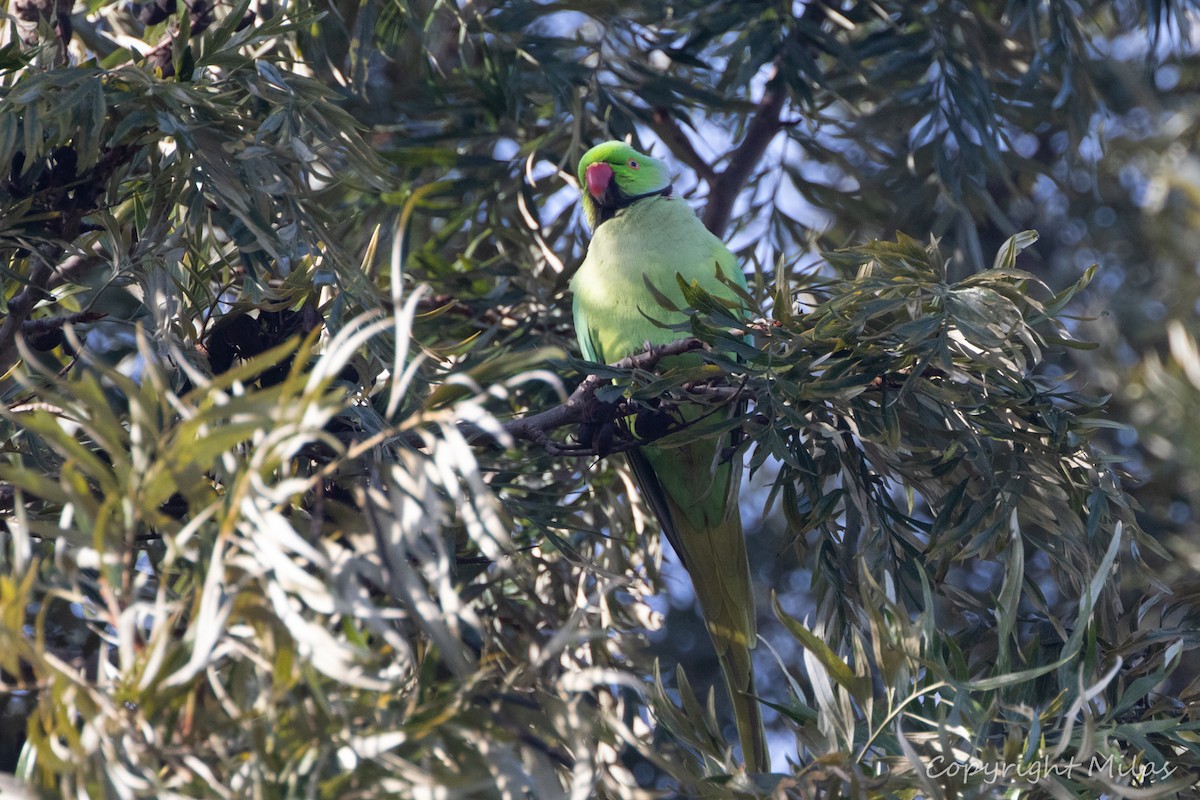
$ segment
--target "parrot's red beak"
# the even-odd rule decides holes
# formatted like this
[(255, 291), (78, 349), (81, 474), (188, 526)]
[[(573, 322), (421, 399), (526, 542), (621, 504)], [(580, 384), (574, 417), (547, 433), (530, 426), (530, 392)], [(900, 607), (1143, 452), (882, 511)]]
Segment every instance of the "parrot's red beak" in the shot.
[(585, 173), (588, 192), (593, 198), (600, 200), (607, 191), (614, 174), (611, 166), (606, 163), (598, 162), (588, 166)]

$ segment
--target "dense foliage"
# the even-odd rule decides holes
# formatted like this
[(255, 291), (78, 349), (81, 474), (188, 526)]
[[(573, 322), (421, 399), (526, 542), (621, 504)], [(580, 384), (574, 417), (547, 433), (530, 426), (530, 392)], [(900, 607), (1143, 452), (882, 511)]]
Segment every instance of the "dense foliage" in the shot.
[[(9, 44), (0, 50), (0, 263), (4, 278), (0, 392), (0, 751), (34, 796), (606, 797), (683, 796), (991, 796), (1007, 791), (1066, 797), (1176, 795), (1200, 779), (1195, 673), (1197, 567), (1187, 540), (1200, 498), (1200, 445), (1190, 421), (1200, 391), (1194, 239), (1195, 56), (1189, 2), (618, 3), (174, 3), (65, 5), (14, 0)], [(702, 290), (684, 287), (695, 315), (678, 333), (706, 355), (686, 371), (588, 364), (575, 357), (565, 286), (586, 245), (571, 168), (590, 143), (627, 135), (679, 165), (677, 188), (742, 257), (758, 319), (748, 330)], [(647, 403), (736, 408), (668, 433), (661, 443), (731, 432), (751, 472), (744, 503), (761, 595), (760, 693), (771, 714), (774, 773), (745, 775), (721, 694), (704, 701), (716, 665), (618, 451), (634, 445), (611, 420)]]

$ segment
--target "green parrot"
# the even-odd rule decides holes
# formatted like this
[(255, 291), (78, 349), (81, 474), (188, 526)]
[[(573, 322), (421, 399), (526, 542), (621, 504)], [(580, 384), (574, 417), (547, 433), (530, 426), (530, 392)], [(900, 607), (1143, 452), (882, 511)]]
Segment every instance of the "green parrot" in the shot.
[[(741, 303), (739, 296), (716, 277), (717, 269), (728, 281), (745, 288), (745, 279), (730, 250), (702, 224), (685, 200), (674, 198), (667, 165), (616, 140), (594, 146), (581, 159), (578, 170), (584, 214), (593, 234), (585, 260), (572, 279), (574, 325), (583, 356), (596, 363), (612, 363), (644, 349), (645, 343), (664, 344), (680, 337), (679, 333), (656, 326), (651, 320), (671, 324), (687, 320), (685, 313), (664, 308), (646, 285), (647, 280), (679, 309), (687, 307), (675, 275), (698, 284), (711, 295)], [(690, 577), (729, 690), (747, 768), (754, 772), (769, 772), (769, 759), (759, 706), (754, 696), (751, 652), (757, 637), (753, 596), (739, 507), (741, 464), (722, 456), (723, 444), (719, 438), (711, 438), (668, 449), (647, 445), (627, 452), (638, 484)]]

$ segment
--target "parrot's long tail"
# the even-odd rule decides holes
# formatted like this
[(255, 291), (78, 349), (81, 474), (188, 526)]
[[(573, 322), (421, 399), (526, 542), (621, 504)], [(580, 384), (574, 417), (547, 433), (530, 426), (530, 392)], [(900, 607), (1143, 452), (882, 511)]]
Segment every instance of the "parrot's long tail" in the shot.
[(738, 502), (741, 469), (727, 462), (715, 466), (715, 444), (700, 444), (668, 450), (648, 447), (629, 453), (636, 479), (689, 575), (723, 671), (735, 718), (748, 772), (770, 772), (770, 762), (759, 703), (755, 696), (751, 651), (757, 643), (755, 605)]
[(751, 654), (748, 648), (730, 647), (729, 651), (719, 657), (730, 696), (747, 769), (751, 772), (765, 773), (770, 771), (770, 758), (765, 736), (760, 705), (756, 697), (751, 662)]
[(752, 588), (740, 519), (736, 516), (720, 528), (696, 531), (686, 530), (686, 525), (677, 530), (681, 541), (676, 547), (689, 573), (722, 669), (733, 709), (747, 770), (751, 772), (770, 772), (770, 763), (759, 702), (756, 697), (751, 653), (757, 638)]

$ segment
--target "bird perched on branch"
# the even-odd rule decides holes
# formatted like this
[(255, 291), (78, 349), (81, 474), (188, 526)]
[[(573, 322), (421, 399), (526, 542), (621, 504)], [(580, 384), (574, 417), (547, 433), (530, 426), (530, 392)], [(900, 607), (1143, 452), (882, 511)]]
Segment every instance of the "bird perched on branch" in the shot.
[[(580, 160), (578, 171), (584, 214), (593, 234), (584, 262), (572, 280), (575, 330), (585, 359), (608, 364), (644, 349), (647, 342), (656, 346), (682, 337), (679, 333), (655, 324), (686, 322), (687, 313), (664, 307), (655, 296), (655, 290), (679, 309), (688, 307), (676, 276), (741, 309), (743, 302), (731, 285), (746, 289), (745, 279), (728, 248), (701, 223), (687, 203), (672, 196), (671, 178), (666, 164), (615, 140), (592, 147)], [(690, 577), (728, 686), (747, 769), (758, 773), (770, 770), (759, 705), (754, 695), (751, 653), (757, 639), (753, 597), (738, 501), (742, 465), (724, 454), (728, 440), (712, 436), (669, 448), (648, 444), (627, 452), (642, 496), (649, 503)], [(709, 409), (680, 409), (684, 421), (692, 420)], [(641, 434), (641, 419), (633, 427)]]

